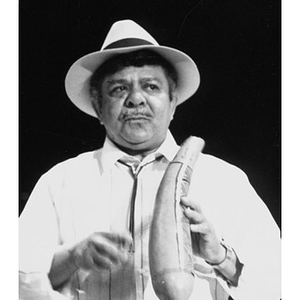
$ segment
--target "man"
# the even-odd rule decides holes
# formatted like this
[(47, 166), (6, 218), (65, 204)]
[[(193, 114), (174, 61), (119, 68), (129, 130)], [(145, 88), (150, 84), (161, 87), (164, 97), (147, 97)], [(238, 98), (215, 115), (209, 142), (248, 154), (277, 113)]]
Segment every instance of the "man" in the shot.
[[(148, 252), (149, 232), (156, 193), (165, 170), (179, 149), (168, 128), (178, 105), (193, 95), (199, 86), (200, 80), (198, 69), (190, 57), (180, 51), (159, 45), (148, 33), (133, 21), (125, 20), (113, 24), (100, 51), (86, 55), (73, 64), (66, 77), (66, 91), (72, 102), (85, 113), (98, 118), (106, 131), (106, 139), (103, 148), (79, 156), (59, 164), (42, 176), (35, 188), (20, 218), (20, 299), (158, 299), (152, 287), (149, 269)], [(188, 197), (181, 200), (185, 215), (189, 220), (193, 238), (194, 272), (194, 286), (190, 299), (258, 299), (280, 299), (280, 242), (279, 231), (269, 211), (250, 185), (244, 173), (237, 168), (209, 155), (201, 154), (194, 169)]]

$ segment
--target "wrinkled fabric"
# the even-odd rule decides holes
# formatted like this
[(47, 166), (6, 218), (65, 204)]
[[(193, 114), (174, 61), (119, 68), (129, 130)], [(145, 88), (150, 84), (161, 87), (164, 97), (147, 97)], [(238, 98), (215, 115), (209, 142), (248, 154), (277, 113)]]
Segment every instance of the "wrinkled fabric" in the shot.
[[(129, 211), (133, 182), (133, 178), (127, 167), (118, 163), (118, 159), (128, 155), (116, 148), (107, 138), (102, 149), (83, 154), (58, 164), (41, 177), (36, 185), (20, 218), (20, 299), (59, 300), (67, 299), (96, 300), (140, 299), (151, 300), (157, 299), (152, 287), (148, 259), (148, 246), (149, 230), (156, 193), (165, 170), (179, 149), (169, 131), (167, 137), (160, 148), (139, 163), (144, 166), (139, 174), (135, 211), (135, 253), (119, 272), (113, 270), (101, 272), (79, 270), (72, 275), (68, 282), (57, 291), (53, 291), (47, 275), (50, 269), (54, 253), (62, 247), (67, 247), (80, 241), (94, 232), (123, 232), (128, 230)], [(210, 155), (200, 154), (194, 170), (190, 188), (189, 196), (200, 204), (206, 217), (214, 226), (219, 237), (233, 248), (244, 267), (237, 287), (233, 287), (224, 278), (200, 257), (194, 257), (195, 278), (193, 291), (190, 300), (227, 300), (229, 296), (237, 300), (251, 300), (255, 299), (270, 300), (280, 299), (280, 236), (279, 229), (266, 206), (253, 189), (244, 173), (238, 168)], [(147, 165), (147, 163), (161, 154), (164, 158)]]

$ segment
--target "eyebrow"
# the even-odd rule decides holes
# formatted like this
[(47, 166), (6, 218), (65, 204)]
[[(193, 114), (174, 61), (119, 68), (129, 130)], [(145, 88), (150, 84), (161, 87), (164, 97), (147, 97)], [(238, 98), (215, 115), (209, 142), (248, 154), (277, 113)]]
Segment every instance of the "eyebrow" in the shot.
[[(121, 79), (113, 79), (105, 80), (104, 82), (106, 86), (117, 84), (122, 84), (130, 82), (131, 81), (123, 78), (119, 78)], [(159, 83), (162, 83), (162, 80), (159, 78), (155, 76), (147, 76), (140, 78), (140, 80), (138, 81), (142, 82), (155, 81)]]
[(146, 76), (146, 77), (141, 78), (141, 81), (154, 81), (161, 82), (163, 81), (159, 78), (154, 76), (149, 76), (151, 77)]
[(129, 81), (125, 79), (111, 79), (109, 80), (108, 80), (103, 81), (108, 85), (110, 85), (120, 83), (125, 83)]

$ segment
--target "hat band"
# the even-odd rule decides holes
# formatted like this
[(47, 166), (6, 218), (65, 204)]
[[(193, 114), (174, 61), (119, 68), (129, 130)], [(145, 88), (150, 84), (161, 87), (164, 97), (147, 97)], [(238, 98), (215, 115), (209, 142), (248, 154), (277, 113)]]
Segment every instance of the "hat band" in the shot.
[(154, 45), (148, 41), (142, 39), (134, 38), (126, 38), (117, 41), (110, 44), (104, 48), (102, 49), (105, 50), (119, 48), (136, 46), (147, 45)]

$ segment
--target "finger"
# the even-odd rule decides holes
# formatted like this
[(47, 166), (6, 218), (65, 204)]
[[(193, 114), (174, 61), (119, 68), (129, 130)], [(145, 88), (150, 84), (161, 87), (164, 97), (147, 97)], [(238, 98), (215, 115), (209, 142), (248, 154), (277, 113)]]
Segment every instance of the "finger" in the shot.
[(113, 242), (109, 239), (104, 238), (101, 236), (95, 236), (93, 240), (92, 241), (92, 247), (101, 255), (108, 258), (112, 263), (117, 264), (122, 262), (126, 262), (128, 259), (128, 249), (127, 249), (120, 247), (120, 245)]
[(90, 249), (86, 249), (83, 254), (82, 256), (83, 260), (82, 259), (83, 263), (83, 266), (87, 268), (88, 269), (89, 269), (93, 268), (94, 264), (92, 256), (92, 251)]
[(183, 196), (182, 198), (181, 196), (180, 203), (186, 207), (190, 207), (191, 203), (192, 202), (190, 198), (186, 196)]
[(120, 247), (125, 248), (130, 248), (130, 247), (132, 244), (132, 237), (130, 233), (128, 232), (119, 233), (115, 232), (111, 232), (113, 233), (105, 233), (102, 235)]
[(187, 208), (191, 208), (189, 209), (196, 211), (200, 213), (202, 213), (202, 210), (199, 204), (195, 201), (194, 201), (190, 198), (185, 196), (181, 198), (181, 204)]
[(120, 249), (113, 244), (103, 243), (99, 244), (95, 244), (95, 249), (100, 256), (108, 258), (112, 263), (113, 263), (117, 264), (121, 262), (125, 262), (127, 258), (125, 254), (126, 251)]
[(191, 209), (190, 207), (186, 207), (188, 208), (184, 209), (184, 214), (189, 220), (191, 224), (199, 224), (205, 222), (206, 220), (203, 214)]
[(92, 263), (91, 268), (96, 269), (96, 270), (101, 272), (103, 269), (107, 269), (106, 270), (111, 268), (112, 264), (114, 264), (109, 258), (99, 254), (97, 251), (93, 250), (91, 252), (91, 261)]
[(96, 232), (95, 235), (97, 240), (100, 240), (100, 244), (102, 241), (102, 239), (106, 239), (107, 242), (111, 244), (113, 244), (120, 249), (129, 251), (128, 250), (130, 249), (133, 242), (132, 241), (132, 237), (130, 233), (128, 232), (121, 233), (109, 232)]
[(209, 233), (210, 232), (210, 228), (206, 222), (204, 222), (200, 224), (191, 224), (190, 227), (191, 232), (195, 233), (199, 233), (203, 235), (205, 235)]

